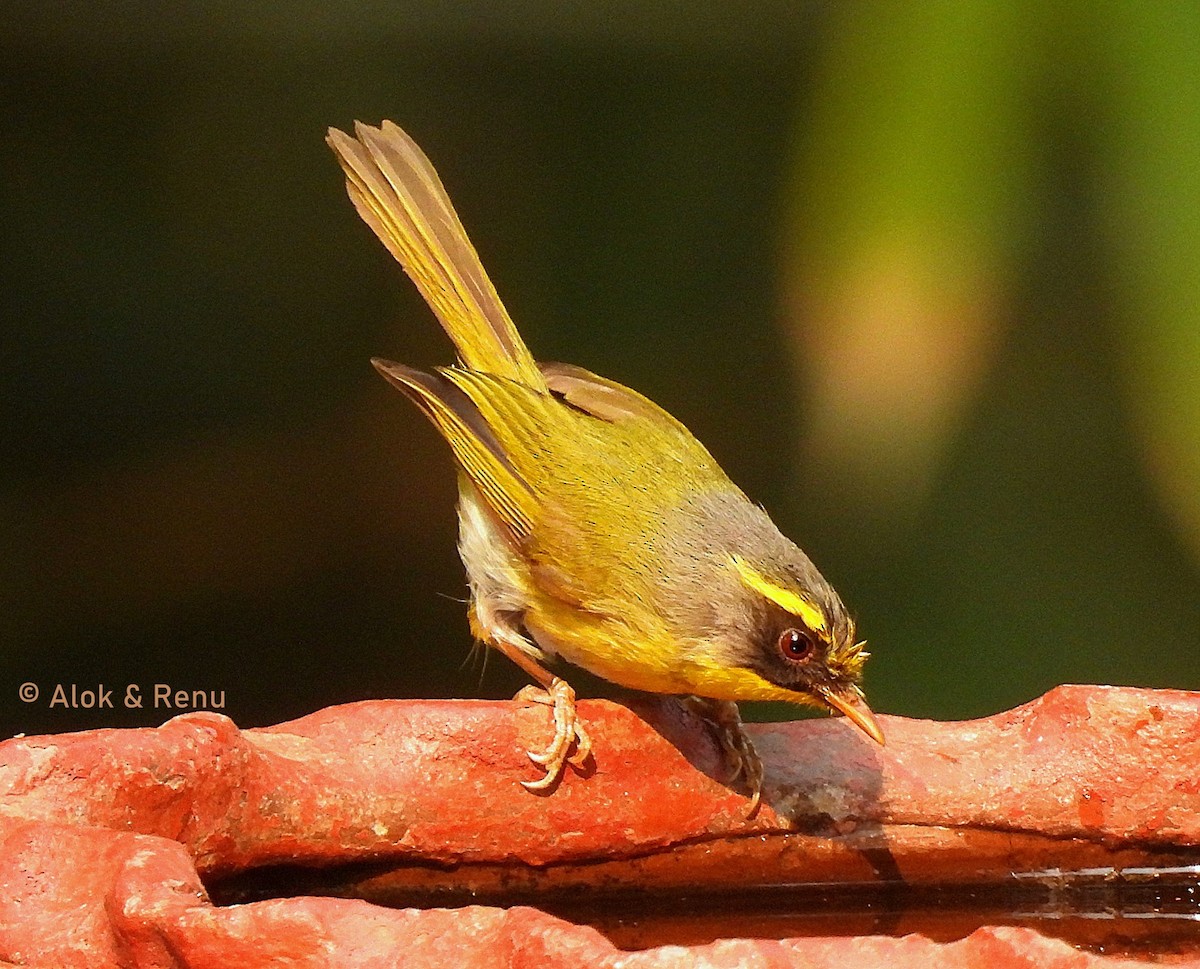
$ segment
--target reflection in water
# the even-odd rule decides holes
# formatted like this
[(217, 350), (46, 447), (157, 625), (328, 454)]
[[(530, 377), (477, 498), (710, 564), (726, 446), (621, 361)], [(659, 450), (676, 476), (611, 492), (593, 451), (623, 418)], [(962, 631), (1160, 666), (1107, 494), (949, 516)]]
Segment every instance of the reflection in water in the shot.
[(781, 938), (920, 934), (934, 941), (951, 942), (986, 926), (1025, 926), (1092, 951), (1137, 956), (1177, 955), (1200, 956), (1200, 862), (1156, 867), (1047, 868), (1014, 873), (1002, 880), (957, 884), (913, 884), (900, 881), (841, 884), (778, 884), (740, 887), (736, 893), (721, 890), (685, 892), (623, 884), (605, 889), (587, 885), (559, 886), (552, 892), (494, 882), (490, 889), (458, 890), (446, 887), (433, 891), (387, 884), (386, 866), (348, 866), (320, 871), (291, 868), (245, 873), (209, 886), (214, 903), (228, 904), (299, 895), (355, 897), (394, 907), (454, 907), (472, 904), (504, 906), (531, 905), (574, 922), (592, 925), (620, 949), (637, 950), (670, 944), (698, 945), (724, 938)]

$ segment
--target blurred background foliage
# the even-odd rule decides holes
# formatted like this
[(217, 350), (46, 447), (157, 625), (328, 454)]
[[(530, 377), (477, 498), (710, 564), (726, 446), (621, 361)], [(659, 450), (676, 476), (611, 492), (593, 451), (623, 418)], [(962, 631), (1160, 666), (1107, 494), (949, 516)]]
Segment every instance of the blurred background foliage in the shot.
[[(173, 711), (120, 709), (125, 683), (226, 691), (225, 711), (246, 726), (294, 717), (330, 703), (383, 696), (507, 696), (523, 682), (503, 661), (469, 664), (448, 452), (432, 430), (366, 363), (376, 353), (424, 366), (450, 361), (449, 347), (406, 279), (353, 213), (323, 139), (326, 126), (391, 118), (408, 129), (433, 159), (512, 314), (539, 357), (573, 361), (641, 389), (684, 420), (838, 586), (873, 646), (866, 687), (876, 710), (957, 719), (1007, 708), (1064, 681), (1200, 688), (1200, 21), (1194, 4), (988, 2), (691, 5), (672, 2), (440, 4), (298, 2), (174, 5), (168, 15), (133, 2), (10, 6), (1, 44), (0, 297), (0, 725), (6, 733), (159, 722)], [(48, 710), (48, 691), (57, 683), (117, 686), (115, 711)], [(23, 680), (42, 686), (37, 705), (17, 701)]]

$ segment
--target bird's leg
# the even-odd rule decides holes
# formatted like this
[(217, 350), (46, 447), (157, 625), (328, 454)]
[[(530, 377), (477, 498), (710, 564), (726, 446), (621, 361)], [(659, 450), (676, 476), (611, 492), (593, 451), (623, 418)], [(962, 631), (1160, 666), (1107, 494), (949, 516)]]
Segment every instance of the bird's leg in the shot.
[[(514, 698), (552, 706), (556, 734), (547, 749), (538, 753), (530, 751), (528, 755), (531, 760), (547, 769), (547, 777), (535, 782), (522, 782), (530, 790), (540, 790), (549, 785), (562, 771), (563, 762), (567, 762), (577, 767), (582, 767), (591, 755), (591, 744), (589, 736), (576, 716), (576, 699), (574, 689), (563, 679), (553, 676), (547, 687), (525, 686)], [(576, 747), (573, 754), (567, 754), (572, 744)]]
[(710, 726), (720, 745), (726, 761), (733, 769), (731, 781), (743, 776), (751, 794), (751, 801), (748, 817), (753, 818), (757, 813), (760, 804), (764, 771), (761, 759), (745, 731), (737, 705), (731, 701), (694, 696), (689, 696), (684, 699), (685, 706)]
[(545, 776), (535, 781), (521, 781), (524, 787), (535, 792), (548, 789), (559, 781), (567, 763), (581, 768), (591, 755), (591, 740), (576, 716), (576, 696), (572, 687), (564, 680), (552, 674), (518, 645), (498, 637), (492, 637), (489, 642), (538, 682), (540, 686), (526, 686), (514, 698), (552, 706), (555, 731), (551, 742), (543, 751), (527, 751), (532, 761), (545, 769)]

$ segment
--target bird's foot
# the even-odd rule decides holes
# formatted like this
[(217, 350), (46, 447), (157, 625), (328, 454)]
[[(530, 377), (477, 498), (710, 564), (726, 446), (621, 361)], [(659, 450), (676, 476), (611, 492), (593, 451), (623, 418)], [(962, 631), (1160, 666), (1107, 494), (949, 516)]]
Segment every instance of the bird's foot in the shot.
[(527, 790), (538, 792), (550, 788), (560, 780), (567, 763), (581, 769), (591, 756), (591, 740), (576, 716), (576, 698), (574, 690), (565, 680), (554, 676), (548, 688), (528, 686), (519, 691), (514, 699), (534, 702), (552, 707), (555, 731), (550, 743), (543, 751), (527, 751), (532, 761), (545, 769), (546, 775), (537, 780), (520, 782)]
[(732, 768), (732, 782), (743, 777), (751, 795), (748, 818), (753, 818), (757, 813), (760, 805), (764, 772), (763, 764), (751, 740), (745, 731), (737, 705), (731, 701), (692, 696), (685, 699), (686, 706), (710, 726), (721, 747), (726, 761)]

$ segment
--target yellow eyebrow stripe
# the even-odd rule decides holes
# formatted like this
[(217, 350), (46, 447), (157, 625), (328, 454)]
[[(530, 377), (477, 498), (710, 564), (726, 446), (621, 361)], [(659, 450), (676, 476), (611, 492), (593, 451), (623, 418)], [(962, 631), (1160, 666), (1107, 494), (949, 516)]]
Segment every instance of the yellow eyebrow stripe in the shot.
[(775, 584), (740, 556), (732, 555), (731, 560), (741, 580), (747, 587), (757, 592), (789, 613), (798, 617), (807, 628), (815, 632), (826, 632), (826, 622), (822, 611), (809, 600), (795, 592)]

